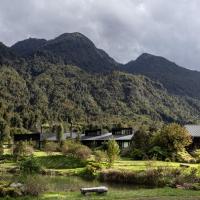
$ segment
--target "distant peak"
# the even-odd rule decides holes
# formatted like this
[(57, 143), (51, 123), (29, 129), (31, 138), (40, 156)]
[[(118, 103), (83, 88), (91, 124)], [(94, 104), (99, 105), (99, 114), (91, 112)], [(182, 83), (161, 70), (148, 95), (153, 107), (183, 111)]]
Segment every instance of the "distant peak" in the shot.
[(7, 48), (8, 48), (4, 43), (0, 42), (0, 47)]
[(142, 59), (147, 59), (155, 57), (159, 57), (148, 53), (142, 53), (137, 59), (137, 60)]
[(77, 32), (74, 32), (70, 33), (64, 33), (54, 39), (61, 39), (76, 38), (83, 38), (89, 40), (86, 36), (81, 33)]

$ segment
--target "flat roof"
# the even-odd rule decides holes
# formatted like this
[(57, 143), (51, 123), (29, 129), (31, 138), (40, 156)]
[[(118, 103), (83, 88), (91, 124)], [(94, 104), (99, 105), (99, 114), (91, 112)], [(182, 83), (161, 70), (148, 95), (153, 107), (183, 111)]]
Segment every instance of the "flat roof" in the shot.
[(186, 125), (183, 127), (185, 127), (192, 137), (200, 137), (200, 125)]
[[(81, 134), (80, 136), (80, 140), (83, 141), (104, 141), (108, 140), (113, 139), (117, 141), (127, 141), (125, 140), (129, 141), (131, 140), (134, 134), (126, 135), (112, 135), (112, 133), (110, 132), (108, 133), (102, 134), (98, 136), (85, 136), (85, 134)], [(55, 134), (53, 135), (49, 135), (45, 134), (47, 135), (41, 137), (42, 139), (42, 140), (55, 141), (57, 140), (57, 138)], [(65, 140), (65, 139), (70, 137), (70, 133), (68, 132), (63, 134), (63, 140)], [(77, 138), (78, 134), (73, 132), (72, 134), (72, 138), (74, 139)]]
[(103, 141), (113, 139), (117, 141), (123, 140), (122, 141), (126, 140), (128, 141), (132, 139), (133, 135), (134, 134), (126, 135), (112, 135), (112, 133), (110, 132), (108, 133), (106, 133), (99, 136), (82, 136), (81, 139), (83, 141)]

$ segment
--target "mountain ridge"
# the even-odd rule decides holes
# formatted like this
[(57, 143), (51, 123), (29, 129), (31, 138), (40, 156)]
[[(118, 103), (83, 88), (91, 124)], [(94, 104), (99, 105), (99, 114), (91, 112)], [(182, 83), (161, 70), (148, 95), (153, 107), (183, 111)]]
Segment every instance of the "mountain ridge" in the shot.
[[(104, 51), (102, 49), (98, 49), (94, 44), (94, 43), (81, 33), (76, 32), (74, 33), (65, 33), (53, 39), (45, 41), (42, 45), (37, 48), (31, 48), (35, 51), (32, 51), (28, 58), (30, 59), (30, 56), (36, 56), (44, 58), (46, 57), (54, 62), (62, 64), (69, 64), (76, 65), (84, 69), (84, 70), (96, 73), (102, 72), (106, 72), (111, 71), (117, 69), (120, 64), (118, 63), (112, 58)], [(21, 55), (23, 50), (24, 46), (27, 41), (25, 40), (12, 45), (11, 48), (17, 55), (19, 50)], [(27, 58), (26, 54), (22, 57)], [(40, 40), (42, 39), (37, 39)]]
[(200, 72), (192, 70), (187, 69), (183, 67), (179, 66), (175, 63), (170, 61), (165, 58), (160, 56), (156, 56), (149, 54), (142, 54), (142, 55), (137, 58), (137, 59), (126, 64), (124, 66), (123, 70), (129, 73), (135, 74), (139, 74), (147, 76), (152, 79), (160, 82), (167, 88), (170, 93), (177, 95), (190, 96), (194, 98), (200, 98)]
[[(16, 127), (12, 123), (17, 120), (18, 126), (27, 129), (33, 129), (39, 123), (50, 121), (68, 121), (71, 117), (77, 122), (89, 123), (96, 122), (99, 124), (110, 124), (123, 122), (125, 124), (131, 124), (136, 121), (144, 122), (153, 120), (157, 121), (185, 123), (193, 123), (199, 120), (200, 112), (200, 98), (198, 93), (200, 85), (200, 73), (183, 68), (165, 58), (145, 53), (140, 56), (135, 60), (123, 65), (117, 62), (113, 59), (104, 51), (97, 48), (93, 42), (83, 35), (78, 33), (70, 34), (65, 33), (51, 40), (31, 38), (17, 43), (10, 48), (2, 44), (2, 51), (0, 46), (0, 59), (2, 56), (2, 62), (0, 65), (0, 74), (1, 78), (0, 87), (0, 118), (8, 123), (12, 127)], [(15, 117), (15, 120), (11, 120), (7, 115)]]
[(44, 62), (50, 62), (56, 64), (63, 64), (74, 65), (79, 67), (88, 72), (93, 73), (108, 73), (116, 70), (134, 74), (140, 74), (148, 77), (153, 80), (161, 82), (168, 91), (170, 93), (174, 95), (188, 96), (194, 98), (200, 99), (200, 72), (191, 70), (180, 66), (173, 62), (163, 57), (150, 54), (146, 53), (141, 54), (137, 59), (131, 61), (126, 64), (122, 64), (117, 62), (112, 58), (104, 51), (97, 48), (93, 42), (87, 37), (80, 33), (76, 32), (72, 33), (64, 33), (53, 39), (49, 40), (32, 38), (18, 42), (6, 50), (13, 52), (11, 53), (15, 52), (16, 56), (22, 55), (20, 56), (28, 60), (41, 60)]

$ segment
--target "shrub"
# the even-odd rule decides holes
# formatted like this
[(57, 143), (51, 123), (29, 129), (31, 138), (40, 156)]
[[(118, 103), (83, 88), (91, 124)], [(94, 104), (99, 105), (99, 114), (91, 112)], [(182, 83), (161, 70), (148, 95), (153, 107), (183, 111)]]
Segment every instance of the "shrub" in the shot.
[(147, 157), (147, 156), (143, 150), (134, 148), (130, 153), (130, 157), (134, 159), (135, 160), (141, 160)]
[(115, 140), (109, 140), (108, 143), (107, 156), (108, 154), (108, 160), (110, 164), (111, 165), (112, 165), (114, 161), (118, 158), (120, 151), (119, 146)]
[(0, 186), (0, 197), (5, 197), (9, 196), (10, 197), (17, 197), (22, 196), (22, 192), (19, 188), (15, 188), (7, 186)]
[(34, 157), (30, 157), (30, 158), (25, 159), (20, 162), (20, 169), (23, 173), (28, 174), (39, 173), (41, 171), (41, 167), (39, 163)]
[(152, 170), (147, 170), (143, 172), (138, 172), (124, 171), (120, 171), (114, 170), (104, 171), (100, 172), (100, 173), (99, 177), (101, 181), (117, 183), (129, 184), (133, 184), (149, 186), (155, 186), (162, 187), (168, 184), (169, 180), (166, 175), (165, 177), (162, 169), (150, 169)]
[(186, 151), (177, 152), (176, 159), (176, 161), (180, 162), (195, 163), (196, 162), (195, 158), (194, 158), (185, 150)]
[(46, 142), (44, 146), (44, 151), (49, 155), (50, 155), (54, 152), (58, 151), (58, 144), (54, 142)]
[(79, 159), (85, 160), (87, 159), (91, 156), (91, 152), (90, 148), (86, 146), (79, 143), (77, 143), (71, 140), (67, 140), (69, 141), (65, 141), (62, 146), (62, 149), (61, 149), (64, 155), (67, 155), (75, 157)]
[(91, 155), (91, 149), (90, 151), (89, 147), (82, 145), (80, 145), (76, 147), (74, 153), (75, 157), (79, 158), (77, 159), (87, 160)]
[(103, 151), (99, 150), (95, 150), (97, 151), (94, 151), (94, 155), (95, 159), (96, 162), (100, 162), (107, 161), (107, 154)]
[(32, 176), (27, 176), (25, 181), (24, 188), (24, 192), (26, 195), (37, 196), (41, 195), (44, 192), (48, 189), (48, 184), (43, 177), (39, 176), (34, 176), (30, 175)]
[(200, 149), (197, 149), (190, 154), (193, 156), (197, 163), (198, 162), (199, 164), (200, 160)]
[(4, 148), (2, 143), (0, 143), (0, 155), (1, 157), (4, 153)]
[(168, 156), (166, 151), (164, 150), (159, 146), (155, 146), (151, 148), (148, 153), (151, 158), (156, 158), (154, 157), (158, 158), (155, 160), (163, 160), (167, 158), (167, 156)]
[(90, 163), (86, 166), (85, 170), (81, 173), (81, 175), (83, 178), (91, 180), (96, 178), (98, 174), (98, 171), (102, 169), (102, 165), (97, 163)]
[(27, 144), (27, 142), (24, 142), (20, 141), (22, 142), (17, 142), (14, 147), (13, 150), (13, 155), (16, 156), (17, 159), (22, 156), (28, 156), (32, 155), (34, 151), (33, 147)]

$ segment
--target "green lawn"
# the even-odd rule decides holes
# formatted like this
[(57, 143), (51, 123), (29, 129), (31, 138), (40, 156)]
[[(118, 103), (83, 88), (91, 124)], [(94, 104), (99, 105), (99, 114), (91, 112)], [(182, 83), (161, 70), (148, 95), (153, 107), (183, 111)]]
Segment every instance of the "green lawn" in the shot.
[[(59, 152), (55, 152), (51, 155), (47, 155), (47, 153), (43, 151), (36, 151), (34, 152), (34, 156), (41, 164), (41, 165), (47, 169), (50, 169), (61, 172), (64, 174), (76, 174), (81, 170), (84, 168), (85, 164), (84, 162), (79, 161), (76, 159), (71, 158), (64, 156)], [(175, 168), (180, 166), (180, 163), (173, 162), (153, 161), (136, 161), (128, 159), (122, 158), (114, 163), (113, 168), (113, 169), (126, 170), (135, 171), (139, 171), (144, 170), (150, 167), (152, 168), (161, 167), (171, 168)], [(5, 169), (9, 169), (15, 167), (16, 167), (16, 163), (8, 160), (4, 160), (6, 161), (0, 161), (0, 171), (4, 171)], [(199, 164), (190, 164), (191, 167), (196, 167), (200, 166)]]
[(48, 169), (73, 169), (83, 167), (87, 164), (86, 163), (77, 159), (72, 157), (68, 157), (63, 155), (52, 155), (50, 156), (46, 156), (36, 157), (36, 158), (41, 165), (42, 166)]
[[(114, 169), (127, 170), (138, 171), (147, 169), (149, 167), (153, 168), (160, 167), (172, 168), (176, 168), (180, 167), (180, 163), (174, 162), (155, 161), (136, 161), (128, 159), (122, 159), (115, 162), (113, 167)], [(199, 164), (188, 164), (192, 167), (196, 167), (200, 166)]]
[[(12, 200), (16, 199), (20, 200), (24, 199), (29, 200), (60, 200), (89, 200), (87, 199), (94, 200), (200, 200), (200, 191), (183, 190), (179, 189), (164, 188), (162, 189), (147, 189), (119, 190), (121, 189), (115, 190), (109, 190), (108, 194), (104, 195), (99, 195), (95, 194), (87, 195), (85, 196), (81, 195), (79, 191), (66, 192), (58, 193), (47, 193), (37, 198), (30, 197), (18, 198), (5, 198), (8, 200), (8, 199)], [(3, 198), (0, 198), (1, 199), (3, 200)]]
[(107, 195), (100, 195), (92, 194), (94, 195), (89, 195), (85, 197), (78, 192), (70, 192), (58, 194), (53, 193), (47, 194), (44, 195), (41, 199), (47, 200), (60, 199), (81, 200), (91, 199), (94, 200), (133, 200), (137, 199), (138, 200), (167, 200), (171, 199), (176, 200), (181, 200), (185, 199), (192, 200), (200, 200), (200, 191), (180, 190), (178, 189), (164, 188), (162, 189), (147, 189), (127, 190), (123, 190), (117, 189), (119, 190), (113, 190), (109, 191)]

